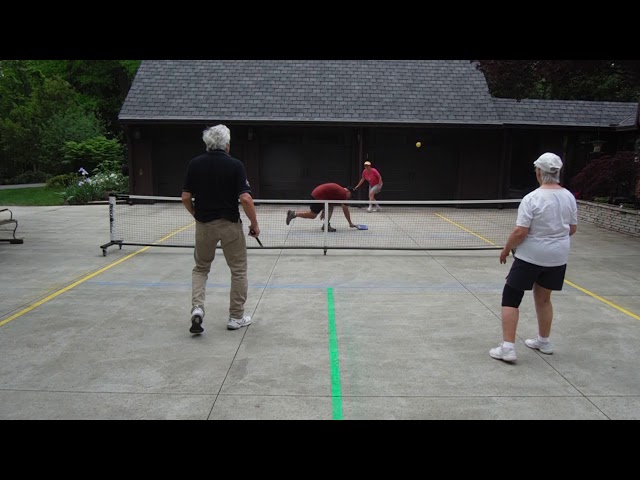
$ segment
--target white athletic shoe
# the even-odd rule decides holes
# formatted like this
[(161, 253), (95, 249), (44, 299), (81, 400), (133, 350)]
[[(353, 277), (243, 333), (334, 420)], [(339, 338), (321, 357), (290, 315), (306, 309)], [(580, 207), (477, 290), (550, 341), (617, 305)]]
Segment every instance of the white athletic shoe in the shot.
[(493, 358), (505, 361), (506, 362), (513, 362), (517, 360), (517, 357), (515, 349), (509, 349), (507, 350), (503, 349), (502, 342), (498, 347), (494, 348), (489, 351), (489, 355)]
[(192, 308), (191, 315), (192, 315), (191, 320), (192, 324), (190, 328), (190, 333), (199, 334), (203, 332), (204, 330), (202, 326), (204, 314), (203, 308), (199, 306), (195, 306)]
[(232, 330), (240, 329), (241, 327), (245, 327), (251, 324), (252, 322), (251, 317), (245, 316), (243, 318), (239, 319), (235, 319), (231, 317), (230, 316), (228, 321), (227, 328), (227, 329)]
[(553, 353), (553, 346), (550, 342), (544, 343), (540, 342), (537, 336), (534, 338), (525, 340), (525, 345), (530, 348), (538, 350), (542, 353), (548, 355)]

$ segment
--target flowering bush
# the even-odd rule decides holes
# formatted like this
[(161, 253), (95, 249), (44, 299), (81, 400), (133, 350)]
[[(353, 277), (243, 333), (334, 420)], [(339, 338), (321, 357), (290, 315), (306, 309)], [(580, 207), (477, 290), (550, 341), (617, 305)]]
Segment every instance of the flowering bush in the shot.
[(109, 193), (126, 193), (128, 190), (128, 179), (120, 173), (97, 173), (95, 176), (79, 179), (77, 183), (69, 185), (62, 193), (65, 203), (70, 205), (75, 204), (85, 204), (92, 201), (106, 200)]

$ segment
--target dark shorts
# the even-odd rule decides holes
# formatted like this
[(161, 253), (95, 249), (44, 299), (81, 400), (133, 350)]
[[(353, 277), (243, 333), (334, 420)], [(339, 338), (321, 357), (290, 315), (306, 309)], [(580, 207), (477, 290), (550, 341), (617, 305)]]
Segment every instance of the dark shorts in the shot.
[(546, 289), (558, 291), (562, 290), (566, 269), (566, 265), (551, 267), (547, 267), (535, 265), (517, 258), (516, 257), (506, 278), (506, 283), (513, 288), (519, 290), (532, 290), (534, 283)]
[(318, 214), (322, 211), (324, 210), (324, 203), (312, 203), (314, 204), (310, 204), (310, 209), (313, 213)]

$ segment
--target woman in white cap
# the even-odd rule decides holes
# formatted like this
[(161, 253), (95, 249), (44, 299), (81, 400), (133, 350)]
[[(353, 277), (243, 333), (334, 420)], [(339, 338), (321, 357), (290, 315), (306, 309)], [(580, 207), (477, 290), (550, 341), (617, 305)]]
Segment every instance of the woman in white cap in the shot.
[(515, 229), (511, 233), (500, 255), (500, 263), (504, 263), (512, 250), (515, 258), (507, 277), (502, 297), (502, 322), (503, 342), (497, 347), (490, 350), (489, 354), (493, 358), (509, 362), (516, 361), (515, 340), (519, 314), (519, 307), (526, 290), (532, 290), (538, 322), (538, 336), (525, 340), (525, 345), (544, 354), (553, 354), (553, 346), (549, 340), (553, 313), (551, 298), (552, 291), (562, 290), (570, 248), (570, 238), (577, 230), (577, 207), (575, 198), (568, 190), (560, 186), (560, 172), (562, 165), (561, 158), (552, 153), (544, 153), (534, 162), (536, 177), (540, 187), (524, 197), (519, 206)]
[(381, 176), (377, 169), (373, 168), (370, 161), (364, 161), (364, 169), (362, 173), (362, 177), (354, 189), (357, 190), (362, 185), (365, 180), (369, 183), (369, 206), (367, 210), (369, 212), (382, 210), (375, 200), (375, 195), (380, 192), (383, 184)]

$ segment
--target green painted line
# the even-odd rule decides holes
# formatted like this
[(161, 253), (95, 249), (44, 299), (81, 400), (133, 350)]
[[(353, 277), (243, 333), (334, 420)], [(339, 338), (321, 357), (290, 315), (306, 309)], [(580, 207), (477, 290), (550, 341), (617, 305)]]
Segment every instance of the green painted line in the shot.
[(333, 293), (333, 288), (327, 288), (328, 311), (329, 333), (329, 349), (331, 369), (331, 386), (332, 400), (333, 420), (342, 420), (343, 416), (342, 401), (340, 379), (340, 370), (338, 344), (335, 322), (335, 311)]

